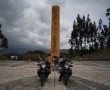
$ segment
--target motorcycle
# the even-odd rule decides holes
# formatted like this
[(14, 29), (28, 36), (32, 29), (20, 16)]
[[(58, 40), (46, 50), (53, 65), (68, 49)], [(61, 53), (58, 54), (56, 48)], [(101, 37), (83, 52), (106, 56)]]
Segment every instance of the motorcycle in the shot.
[(43, 63), (39, 65), (39, 69), (40, 75), (38, 75), (40, 78), (41, 86), (44, 86), (47, 76), (46, 77), (47, 68), (45, 63)]
[(71, 75), (69, 74), (72, 74), (72, 71), (70, 67), (72, 67), (72, 64), (71, 66), (68, 62), (66, 65), (65, 63), (63, 70), (63, 74), (62, 78), (63, 78), (64, 85), (67, 85), (70, 77)]

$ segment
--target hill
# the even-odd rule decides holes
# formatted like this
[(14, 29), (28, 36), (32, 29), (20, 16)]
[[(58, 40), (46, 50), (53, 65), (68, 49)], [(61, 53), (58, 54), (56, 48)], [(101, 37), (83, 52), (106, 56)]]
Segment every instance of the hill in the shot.
[(92, 61), (110, 61), (110, 49), (106, 48), (107, 49), (97, 51), (93, 53), (85, 55), (82, 57), (78, 57), (78, 56), (74, 59), (77, 60), (84, 60), (85, 62), (85, 60), (89, 61), (87, 60)]
[(68, 53), (68, 49), (61, 49), (60, 52), (62, 53), (65, 52), (63, 53)]

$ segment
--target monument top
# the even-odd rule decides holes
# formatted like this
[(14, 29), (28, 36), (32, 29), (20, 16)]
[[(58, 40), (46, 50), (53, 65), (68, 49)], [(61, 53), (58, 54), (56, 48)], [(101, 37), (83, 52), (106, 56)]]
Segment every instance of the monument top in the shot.
[(51, 7), (60, 7), (58, 5), (54, 5)]

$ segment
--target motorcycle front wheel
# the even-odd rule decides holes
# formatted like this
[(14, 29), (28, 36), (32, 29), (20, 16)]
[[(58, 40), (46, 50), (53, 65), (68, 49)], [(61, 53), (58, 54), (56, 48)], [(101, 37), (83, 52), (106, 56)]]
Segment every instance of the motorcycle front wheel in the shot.
[(66, 73), (65, 72), (64, 79), (64, 85), (68, 85), (69, 75)]
[(42, 74), (40, 78), (41, 82), (41, 86), (44, 86), (44, 75)]

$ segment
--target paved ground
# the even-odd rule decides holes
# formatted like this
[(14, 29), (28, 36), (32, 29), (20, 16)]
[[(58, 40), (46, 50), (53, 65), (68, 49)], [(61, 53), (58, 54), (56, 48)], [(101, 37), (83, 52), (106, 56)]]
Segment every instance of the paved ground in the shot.
[(0, 83), (4, 83), (9, 81), (18, 80), (26, 77), (30, 77), (36, 75), (37, 73), (36, 69), (37, 69), (36, 65), (37, 67), (36, 63), (37, 64), (36, 62), (32, 62), (20, 61), (3, 61), (5, 62), (0, 61)]
[(110, 62), (106, 61), (102, 62), (103, 61), (89, 61), (73, 62), (73, 74), (71, 78), (70, 79), (68, 86), (64, 86), (62, 80), (60, 83), (58, 80), (59, 75), (57, 71), (53, 71), (46, 82), (44, 87), (41, 87), (40, 84), (39, 78), (37, 76), (37, 72), (36, 67), (37, 69), (37, 64), (36, 62), (18, 61), (0, 61), (0, 90), (110, 90)]
[(74, 62), (73, 69), (73, 75), (78, 77), (92, 81), (97, 82), (101, 84), (103, 84), (107, 86), (110, 86), (110, 61), (83, 61), (79, 62)]

